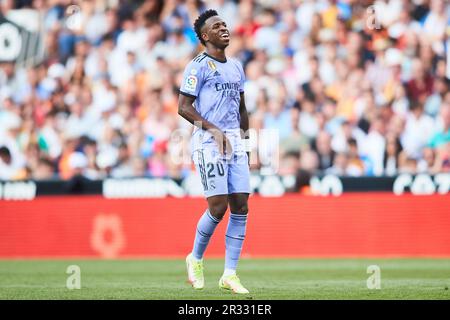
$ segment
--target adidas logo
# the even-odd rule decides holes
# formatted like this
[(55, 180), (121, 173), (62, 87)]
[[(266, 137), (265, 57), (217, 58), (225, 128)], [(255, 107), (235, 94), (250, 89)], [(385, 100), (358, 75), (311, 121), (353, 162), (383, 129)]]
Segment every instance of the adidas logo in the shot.
[(220, 76), (220, 73), (216, 70), (213, 75), (214, 76)]

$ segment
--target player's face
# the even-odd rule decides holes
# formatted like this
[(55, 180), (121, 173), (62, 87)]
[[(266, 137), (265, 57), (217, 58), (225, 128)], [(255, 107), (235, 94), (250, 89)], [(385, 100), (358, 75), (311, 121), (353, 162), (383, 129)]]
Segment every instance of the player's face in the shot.
[(228, 46), (230, 39), (230, 33), (225, 22), (218, 16), (215, 16), (208, 19), (205, 23), (204, 29), (206, 34), (205, 40), (215, 46), (222, 49), (226, 48)]

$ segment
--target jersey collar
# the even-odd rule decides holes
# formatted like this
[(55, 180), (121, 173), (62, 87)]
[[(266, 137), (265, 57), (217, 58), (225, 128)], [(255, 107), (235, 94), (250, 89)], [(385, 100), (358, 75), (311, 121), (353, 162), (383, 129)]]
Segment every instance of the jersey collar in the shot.
[(204, 52), (205, 55), (210, 58), (218, 62), (222, 63), (226, 63), (227, 61), (226, 57), (225, 60), (220, 60), (210, 55), (206, 52)]

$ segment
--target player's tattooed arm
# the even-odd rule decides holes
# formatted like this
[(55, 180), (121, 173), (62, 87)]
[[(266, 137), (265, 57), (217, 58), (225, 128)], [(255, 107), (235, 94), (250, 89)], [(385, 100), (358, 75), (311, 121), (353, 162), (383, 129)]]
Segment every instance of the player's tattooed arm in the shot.
[(196, 97), (182, 94), (179, 95), (178, 114), (181, 116), (192, 124), (200, 128), (201, 129), (206, 130), (212, 134), (219, 147), (219, 151), (223, 154), (225, 154), (225, 151), (231, 152), (231, 144), (222, 131), (216, 126), (202, 117), (194, 107), (193, 104)]
[(193, 104), (196, 98), (193, 96), (189, 96), (182, 94), (179, 95), (178, 114), (181, 116), (192, 124), (200, 128), (205, 130), (214, 129), (218, 129), (217, 127), (203, 118), (197, 111), (194, 107)]

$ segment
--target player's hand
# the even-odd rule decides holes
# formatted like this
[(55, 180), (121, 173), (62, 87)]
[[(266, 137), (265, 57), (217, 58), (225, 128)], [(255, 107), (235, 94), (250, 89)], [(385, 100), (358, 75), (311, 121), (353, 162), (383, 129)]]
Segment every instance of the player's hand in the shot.
[(232, 151), (232, 147), (230, 142), (229, 140), (224, 133), (220, 130), (211, 130), (212, 135), (218, 146), (219, 152), (223, 155), (231, 155)]

